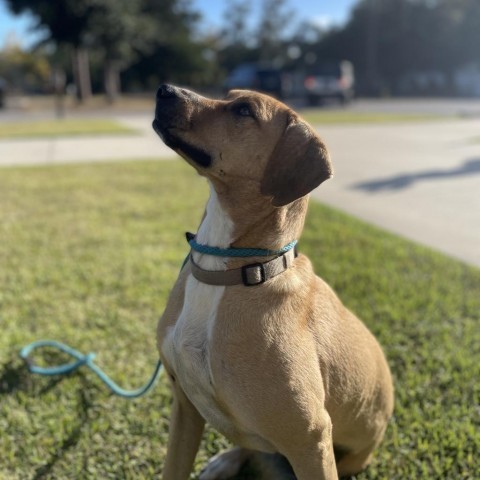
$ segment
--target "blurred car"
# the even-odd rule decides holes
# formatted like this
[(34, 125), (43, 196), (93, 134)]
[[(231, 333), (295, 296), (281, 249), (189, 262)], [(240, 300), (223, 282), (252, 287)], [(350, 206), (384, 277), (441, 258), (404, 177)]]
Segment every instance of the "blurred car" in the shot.
[(247, 89), (254, 90), (272, 95), (278, 98), (284, 98), (283, 74), (280, 69), (262, 67), (254, 64), (241, 64), (233, 70), (228, 76), (224, 85), (226, 90), (237, 89)]
[(331, 98), (336, 99), (345, 104), (349, 102), (353, 99), (355, 82), (353, 64), (348, 61), (340, 61), (336, 62), (326, 62), (318, 63), (310, 69), (304, 80), (304, 84), (307, 100), (310, 105), (314, 105), (325, 99)]

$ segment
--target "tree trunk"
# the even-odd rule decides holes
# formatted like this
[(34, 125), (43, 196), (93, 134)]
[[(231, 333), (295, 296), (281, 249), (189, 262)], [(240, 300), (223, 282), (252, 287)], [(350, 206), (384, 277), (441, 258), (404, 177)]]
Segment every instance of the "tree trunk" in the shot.
[(112, 60), (106, 60), (104, 70), (104, 87), (108, 103), (114, 103), (119, 97), (121, 88), (120, 83), (120, 72), (118, 67), (118, 63)]
[(379, 40), (380, 42), (378, 27), (379, 29), (378, 6), (377, 0), (370, 0), (368, 16), (368, 25), (366, 43), (366, 86), (368, 95), (373, 96), (379, 96), (381, 90), (378, 67), (378, 56)]
[(73, 72), (76, 89), (77, 100), (81, 103), (89, 99), (92, 95), (88, 52), (86, 49), (79, 47), (75, 47), (73, 54)]
[(65, 72), (62, 68), (57, 65), (53, 66), (53, 79), (55, 102), (55, 108), (56, 118), (60, 119), (65, 116), (65, 98), (66, 80), (66, 76)]

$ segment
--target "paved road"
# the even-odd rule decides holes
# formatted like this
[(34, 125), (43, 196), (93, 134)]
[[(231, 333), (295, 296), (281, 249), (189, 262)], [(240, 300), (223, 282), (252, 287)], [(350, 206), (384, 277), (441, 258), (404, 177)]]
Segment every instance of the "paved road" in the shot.
[(317, 189), (314, 194), (317, 199), (412, 240), (431, 246), (449, 255), (480, 267), (480, 120), (441, 121), (425, 124), (413, 124), (381, 126), (365, 126), (334, 128), (330, 126), (320, 127), (319, 132), (329, 146), (335, 169), (335, 176)]
[[(336, 126), (318, 126), (319, 131), (329, 147), (336, 171), (335, 177), (324, 184), (313, 193), (315, 198), (400, 235), (429, 246), (469, 263), (480, 267), (480, 119), (476, 115), (478, 102), (470, 111), (469, 119), (388, 125)], [(0, 141), (0, 166), (63, 163), (140, 158), (164, 158), (172, 156), (172, 152), (163, 145), (151, 129), (151, 113), (117, 117), (120, 122), (138, 129), (139, 136), (9, 141)], [(404, 106), (403, 111), (410, 111)]]

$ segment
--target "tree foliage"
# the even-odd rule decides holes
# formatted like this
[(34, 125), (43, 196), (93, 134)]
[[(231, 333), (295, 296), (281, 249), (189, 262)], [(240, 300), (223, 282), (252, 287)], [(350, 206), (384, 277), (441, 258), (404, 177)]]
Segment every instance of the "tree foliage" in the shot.
[(285, 39), (285, 31), (292, 21), (293, 16), (293, 11), (288, 8), (288, 0), (263, 0), (260, 20), (257, 32), (257, 41), (261, 60), (273, 60), (281, 61), (281, 57), (283, 52), (283, 43)]
[(51, 74), (51, 69), (46, 56), (45, 52), (37, 52), (34, 54), (21, 49), (19, 45), (12, 43), (0, 51), (0, 78), (2, 78), (14, 89), (22, 90), (32, 92), (42, 92)]
[(326, 29), (305, 21), (290, 31), (287, 27), (292, 21), (286, 0), (264, 0), (261, 4), (261, 17), (256, 29), (250, 31), (248, 43), (237, 41), (243, 36), (246, 10), (242, 10), (235, 0), (231, 0), (228, 6), (229, 17), (225, 24), (229, 33), (223, 37), (224, 44), (219, 57), (223, 67), (228, 71), (240, 62), (265, 60), (275, 62), (289, 69), (298, 71), (307, 70), (317, 62), (346, 59), (353, 62), (356, 72), (358, 90), (363, 94), (401, 93), (414, 88), (421, 92), (414, 84), (420, 76), (426, 79), (425, 94), (450, 94), (454, 92), (452, 80), (458, 69), (470, 64), (475, 64), (480, 67), (480, 2), (476, 0), (357, 0), (346, 23)]
[(370, 88), (377, 92), (384, 89), (394, 93), (398, 87), (399, 79), (408, 74), (416, 72), (438, 72), (447, 76), (452, 75), (456, 68), (470, 62), (478, 62), (480, 58), (478, 47), (480, 43), (480, 3), (476, 0), (360, 0), (352, 10), (349, 21), (341, 28), (332, 29), (314, 48), (318, 58), (347, 58), (355, 64), (360, 83), (367, 92)]
[[(228, 0), (225, 4), (223, 28), (217, 32), (202, 33), (199, 29), (200, 16), (192, 7), (192, 0), (5, 0), (14, 13), (31, 12), (37, 20), (37, 27), (47, 31), (50, 41), (64, 51), (70, 48), (76, 55), (77, 71), (85, 64), (87, 50), (94, 66), (95, 85), (99, 83), (99, 68), (103, 68), (105, 89), (113, 98), (118, 90), (120, 76), (129, 89), (150, 89), (162, 81), (187, 83), (195, 87), (221, 84), (221, 72), (227, 73), (240, 63), (261, 62), (299, 71), (316, 61), (348, 59), (354, 62), (359, 90), (363, 93), (401, 92), (403, 79), (420, 74), (447, 78), (443, 93), (449, 93), (448, 81), (460, 67), (470, 64), (480, 65), (480, 0), (357, 0), (345, 25), (321, 28), (307, 20), (297, 24), (293, 15), (294, 3), (288, 0)], [(257, 10), (261, 15), (256, 19), (252, 16)]]
[[(199, 17), (190, 7), (190, 2), (184, 0), (6, 0), (12, 12), (18, 14), (28, 11), (36, 18), (37, 27), (47, 31), (49, 40), (56, 45), (68, 45), (74, 50), (92, 51), (105, 70), (105, 83), (107, 91), (118, 81), (118, 73), (136, 63), (149, 77), (147, 62), (152, 61), (158, 77), (168, 77), (189, 78), (203, 66), (202, 61), (201, 48), (193, 37), (195, 24)], [(168, 59), (173, 56), (177, 58), (178, 62), (173, 69), (173, 62)]]
[(229, 0), (224, 11), (224, 25), (220, 35), (218, 49), (218, 59), (222, 68), (228, 72), (241, 63), (253, 63), (257, 62), (279, 66), (285, 65), (287, 59), (285, 44), (291, 34), (293, 11), (289, 7), (289, 0), (263, 0), (259, 3), (260, 15), (256, 23), (252, 20), (253, 9), (252, 3), (239, 0)]
[(40, 0), (5, 0), (12, 12), (18, 15), (27, 11), (33, 14), (36, 21), (36, 27), (42, 29), (47, 29), (51, 39), (58, 43), (73, 45), (78, 47), (82, 44), (83, 38), (87, 30), (88, 23), (94, 7), (94, 2), (91, 0), (62, 0), (58, 1)]
[(209, 81), (209, 62), (205, 55), (206, 45), (205, 41), (198, 36), (196, 29), (200, 15), (190, 7), (190, 2), (175, 0), (143, 0), (142, 13), (153, 20), (153, 32), (144, 48), (140, 49), (137, 59), (127, 70), (124, 75), (125, 80), (140, 88), (152, 88), (162, 81), (171, 81), (196, 86), (203, 85)]

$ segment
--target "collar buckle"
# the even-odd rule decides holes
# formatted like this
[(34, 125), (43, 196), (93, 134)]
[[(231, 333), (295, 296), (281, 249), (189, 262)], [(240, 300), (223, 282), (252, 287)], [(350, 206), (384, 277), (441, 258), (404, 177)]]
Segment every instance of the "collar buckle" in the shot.
[(248, 287), (260, 285), (266, 282), (267, 278), (265, 268), (263, 263), (253, 263), (241, 267), (241, 276), (243, 285)]

